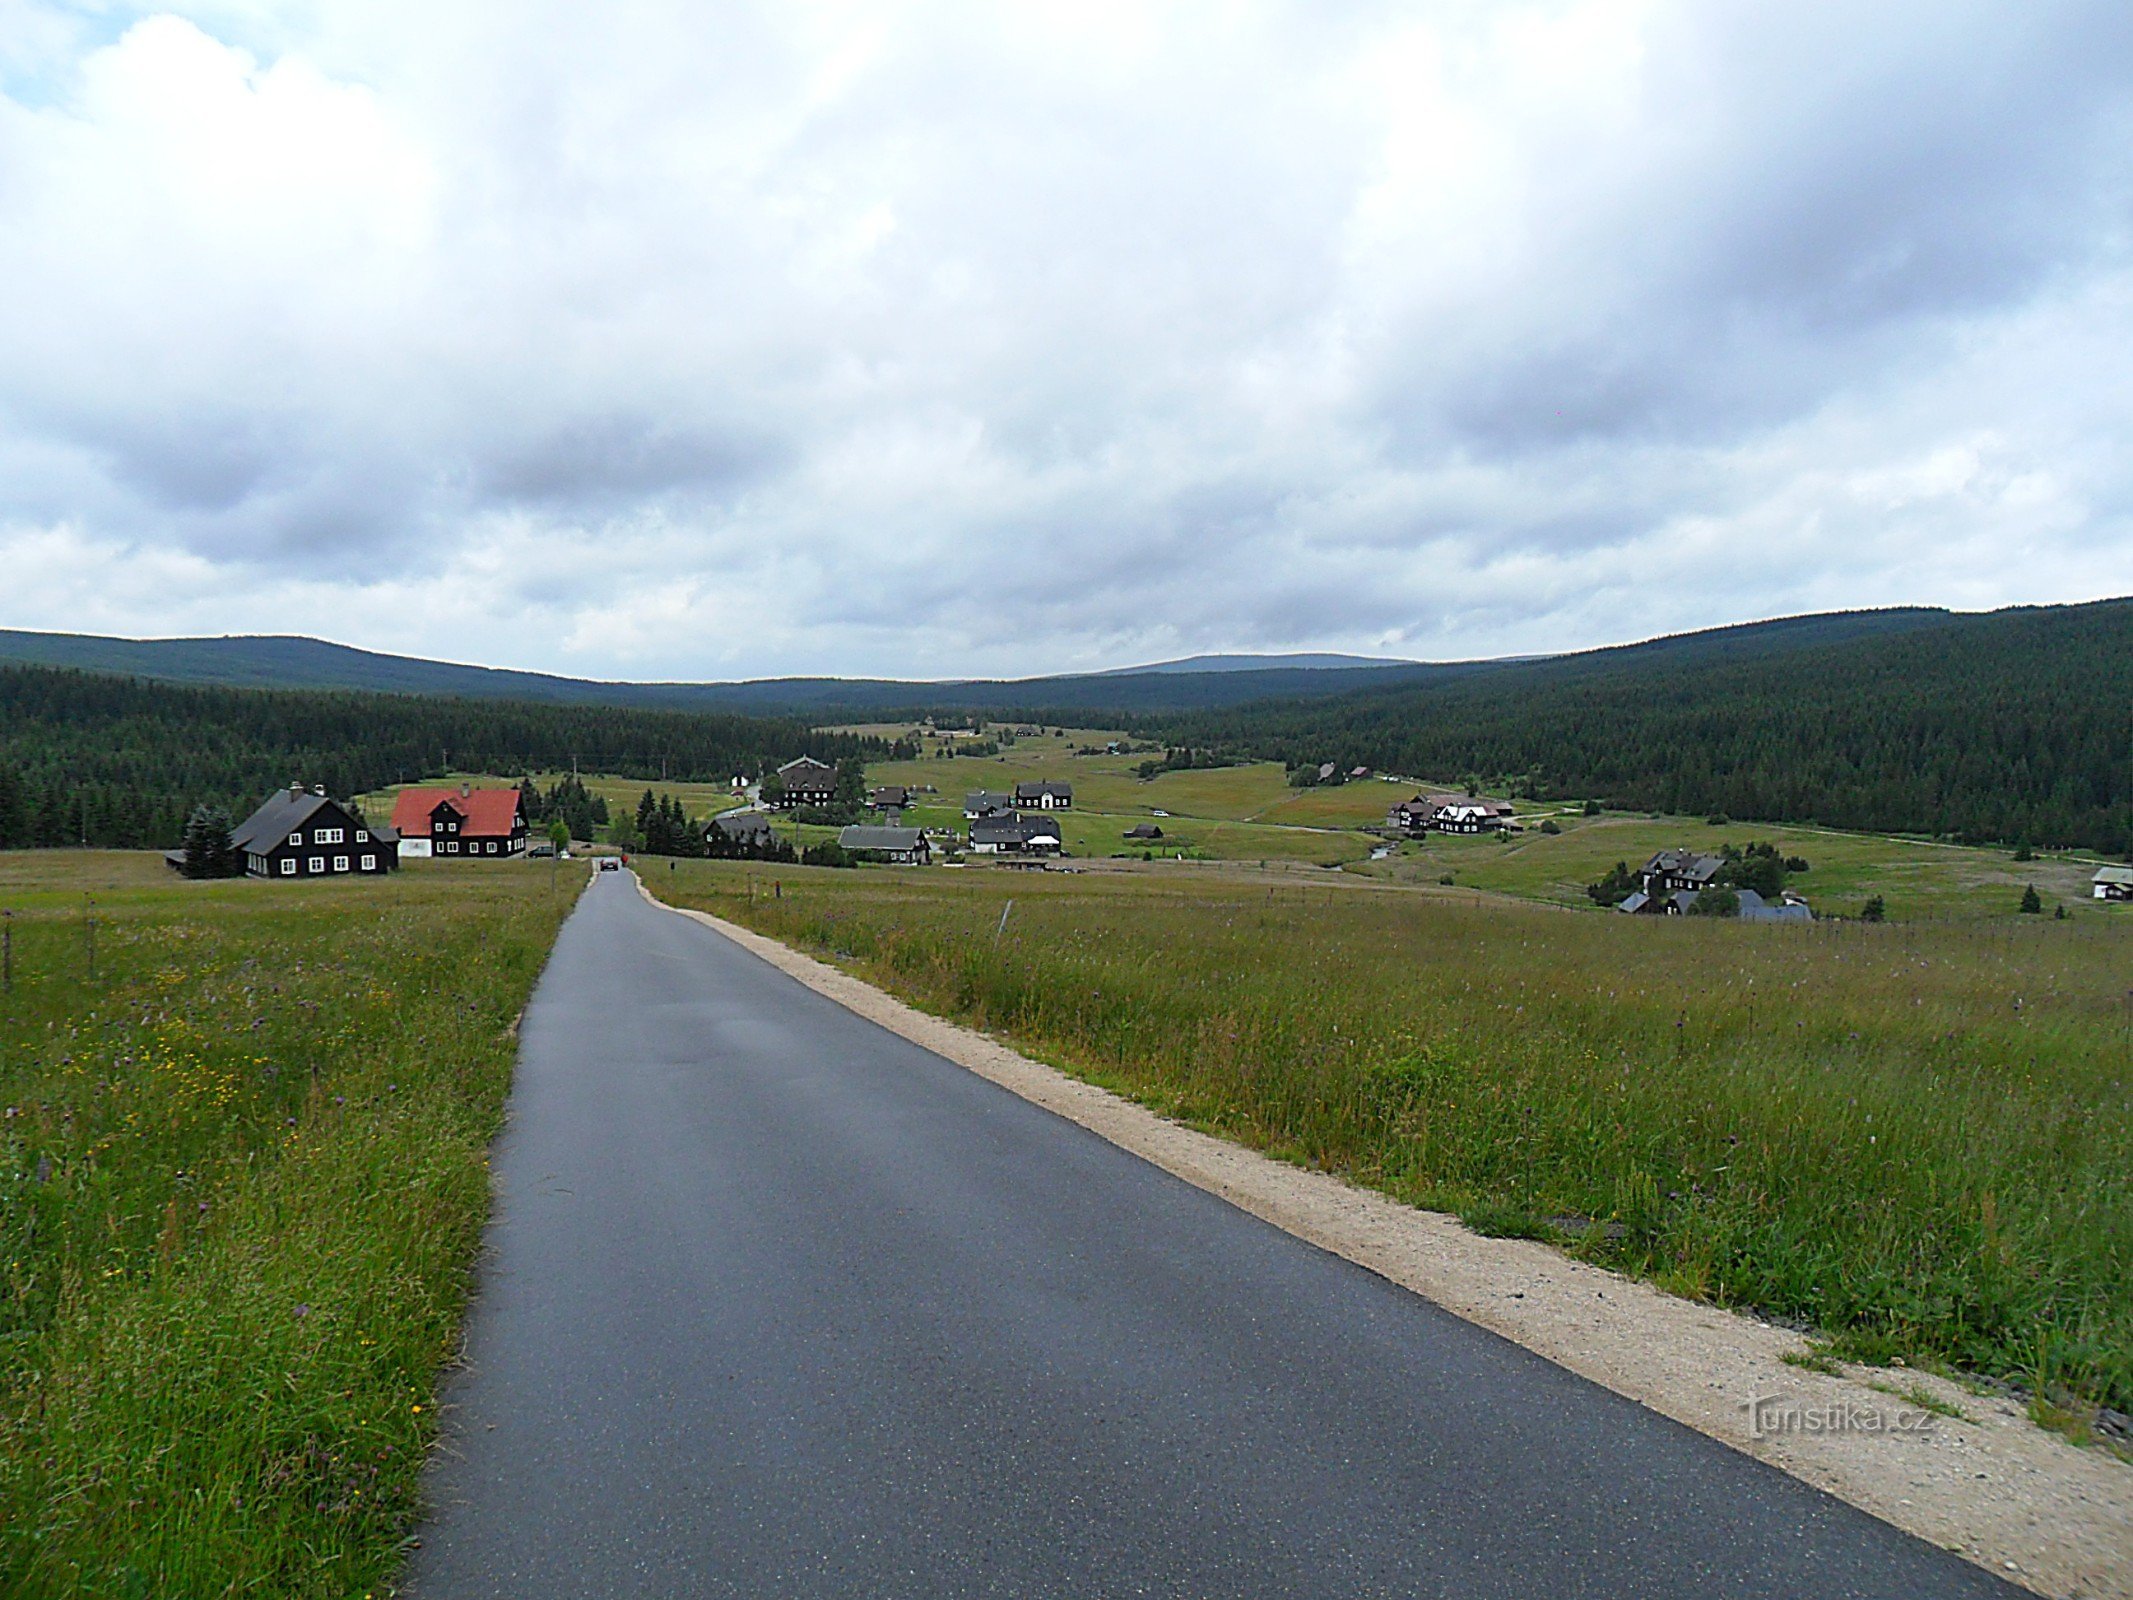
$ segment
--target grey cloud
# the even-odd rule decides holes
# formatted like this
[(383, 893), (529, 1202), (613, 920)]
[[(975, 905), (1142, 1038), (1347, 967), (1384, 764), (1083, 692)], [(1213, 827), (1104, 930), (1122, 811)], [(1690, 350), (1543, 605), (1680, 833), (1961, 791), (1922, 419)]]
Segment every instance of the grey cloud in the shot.
[[(860, 19), (807, 6), (639, 5), (597, 20), (572, 8), (328, 3), (87, 36), (39, 55), (37, 105), (0, 101), (0, 275), (24, 290), (0, 319), (0, 526), (200, 558), (219, 574), (211, 625), (261, 627), (274, 578), (305, 569), (357, 571), (329, 622), (381, 585), (481, 563), (516, 576), (476, 594), (433, 588), (421, 627), (520, 643), (517, 664), (674, 677), (702, 670), (1007, 672), (1135, 648), (1559, 646), (1691, 620), (1619, 612), (1649, 563), (1705, 567), (1696, 621), (1824, 596), (1847, 568), (1895, 572), (1922, 547), (1977, 548), (1987, 526), (2034, 555), (1963, 577), (2016, 599), (2115, 550), (2133, 578), (2121, 459), (2133, 416), (2116, 364), (2079, 353), (2129, 336), (2133, 17), (2122, 4), (1660, 5), (1618, 18), (1636, 40), (1583, 38), (1593, 8), (1234, 7), (1121, 15), (902, 5)], [(598, 547), (597, 581), (544, 582), (558, 552)], [(19, 602), (0, 623), (68, 626)]]

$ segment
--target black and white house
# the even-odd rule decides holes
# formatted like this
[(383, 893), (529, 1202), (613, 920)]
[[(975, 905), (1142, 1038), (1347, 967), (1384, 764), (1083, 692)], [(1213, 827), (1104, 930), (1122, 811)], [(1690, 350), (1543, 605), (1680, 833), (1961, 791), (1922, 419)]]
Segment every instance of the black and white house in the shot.
[(835, 767), (804, 755), (775, 769), (785, 789), (782, 804), (787, 806), (828, 805), (834, 802), (836, 789), (836, 772)]
[(1680, 893), (1694, 895), (1716, 884), (1727, 865), (1725, 857), (1683, 849), (1658, 851), (1646, 864), (1640, 873), (1643, 891), (1653, 902)]
[(1018, 782), (1013, 798), (1015, 806), (1042, 809), (1071, 809), (1073, 792), (1071, 783), (1052, 780)]
[(231, 841), (243, 858), (247, 875), (264, 878), (295, 879), (389, 872), (397, 866), (397, 837), (391, 828), (371, 825), (350, 807), (328, 797), (320, 787), (307, 791), (298, 783), (272, 796), (231, 832)]
[(970, 831), (970, 849), (975, 854), (1059, 854), (1063, 843), (1062, 832), (1057, 822), (1047, 817), (1010, 813), (1003, 815), (988, 815), (972, 821)]
[(966, 820), (973, 821), (986, 817), (1012, 814), (1015, 808), (1015, 800), (1012, 794), (985, 791), (981, 790), (967, 794), (962, 812)]

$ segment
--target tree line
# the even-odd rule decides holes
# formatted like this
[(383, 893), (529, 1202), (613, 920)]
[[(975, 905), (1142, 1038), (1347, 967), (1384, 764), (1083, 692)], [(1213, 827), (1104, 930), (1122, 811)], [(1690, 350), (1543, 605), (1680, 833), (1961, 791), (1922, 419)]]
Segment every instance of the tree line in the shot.
[[(761, 773), (804, 753), (826, 761), (877, 758), (888, 749), (881, 740), (824, 731), (785, 718), (343, 692), (181, 686), (60, 668), (0, 666), (0, 848), (78, 845), (115, 848), (175, 847), (195, 807), (210, 804), (241, 820), (266, 794), (293, 781), (321, 784), (340, 797), (459, 771), (521, 773), (578, 767), (642, 779), (705, 782)], [(588, 808), (573, 791), (560, 797), (574, 829)]]
[(1297, 767), (1331, 761), (1434, 780), (1461, 779), (1540, 799), (1595, 797), (1624, 808), (1991, 841), (2133, 853), (2133, 600), (1952, 618), (1887, 636), (1818, 642), (1735, 660), (1715, 650), (1689, 662), (1636, 652), (1530, 663), (1417, 689), (1378, 691), (1144, 721), (1168, 743), (1212, 747)]

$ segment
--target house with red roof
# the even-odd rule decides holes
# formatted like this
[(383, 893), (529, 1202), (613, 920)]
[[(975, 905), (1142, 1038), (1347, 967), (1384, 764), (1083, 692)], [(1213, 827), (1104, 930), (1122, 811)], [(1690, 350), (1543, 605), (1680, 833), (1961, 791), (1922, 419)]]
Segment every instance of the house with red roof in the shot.
[(529, 833), (519, 790), (514, 787), (477, 789), (463, 783), (454, 788), (414, 788), (402, 791), (396, 799), (392, 824), (399, 837), (401, 857), (478, 857), (498, 860), (523, 854)]

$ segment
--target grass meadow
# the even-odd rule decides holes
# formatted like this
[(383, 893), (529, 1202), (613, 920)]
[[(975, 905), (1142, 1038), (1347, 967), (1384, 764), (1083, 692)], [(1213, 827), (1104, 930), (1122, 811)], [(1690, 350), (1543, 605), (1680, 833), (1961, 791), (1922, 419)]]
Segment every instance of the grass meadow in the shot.
[(2019, 1382), (2065, 1406), (2133, 1406), (2133, 917), (1794, 927), (1574, 913), (1540, 904), (1327, 880), (1325, 888), (1209, 871), (1068, 876), (876, 869), (852, 872), (685, 863), (647, 877), (656, 894), (718, 913), (838, 962), (929, 1010), (999, 1033), (1032, 1053), (1206, 1129), (1499, 1232), (1533, 1233), (1677, 1291), (1818, 1329), (1847, 1359), (1907, 1361)]
[[(0, 904), (12, 913), (13, 985), (0, 1000), (0, 1591), (10, 1596), (341, 1596), (383, 1592), (417, 1511), (417, 1475), (433, 1433), (432, 1382), (453, 1346), (488, 1199), (486, 1145), (498, 1127), (515, 1051), (512, 1029), (581, 877), (546, 865), (418, 863), (388, 878), (310, 883), (183, 882), (152, 855), (42, 852), (0, 856)], [(90, 977), (86, 897), (93, 899), (95, 970)]]

